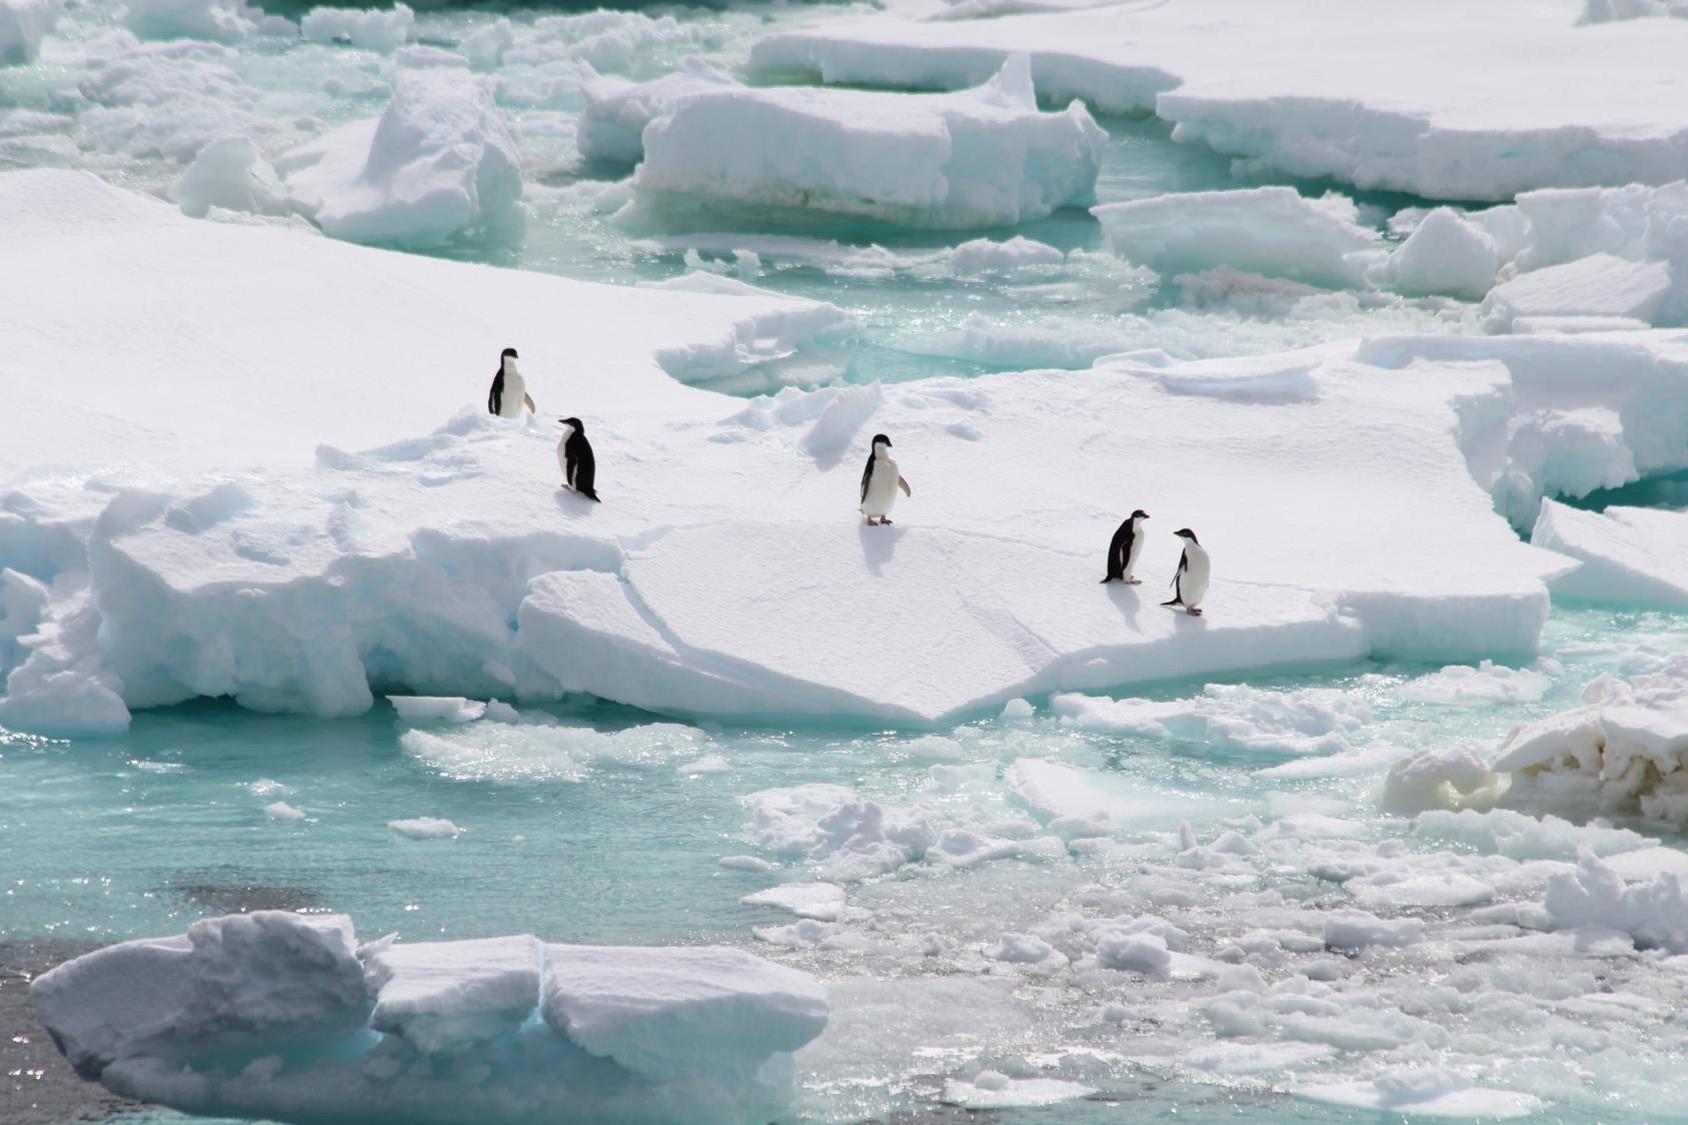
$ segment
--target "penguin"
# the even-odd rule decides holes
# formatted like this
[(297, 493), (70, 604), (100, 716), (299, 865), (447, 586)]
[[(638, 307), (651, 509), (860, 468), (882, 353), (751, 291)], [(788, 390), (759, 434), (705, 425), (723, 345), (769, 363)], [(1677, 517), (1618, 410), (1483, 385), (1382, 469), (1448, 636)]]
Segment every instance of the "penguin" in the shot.
[(595, 490), (595, 458), (592, 448), (585, 435), (581, 420), (572, 417), (559, 420), (564, 431), (557, 447), (558, 462), (564, 473), (564, 487), (578, 493), (596, 502), (602, 502)]
[(1102, 583), (1119, 580), (1127, 584), (1140, 584), (1140, 580), (1133, 576), (1134, 569), (1142, 550), (1145, 537), (1141, 524), (1150, 517), (1147, 513), (1138, 508), (1116, 530), (1109, 545), (1107, 557), (1107, 573)]
[(1184, 607), (1190, 616), (1199, 616), (1203, 613), (1199, 606), (1208, 588), (1211, 572), (1211, 561), (1207, 551), (1198, 543), (1195, 533), (1186, 527), (1176, 532), (1176, 536), (1185, 541), (1185, 547), (1173, 581), (1176, 593), (1174, 599), (1160, 604), (1171, 607)]
[(867, 525), (890, 524), (889, 514), (894, 504), (897, 490), (900, 486), (905, 495), (912, 495), (908, 482), (900, 476), (897, 464), (890, 456), (891, 440), (884, 434), (876, 434), (872, 440), (872, 449), (862, 476), (860, 509), (866, 517)]
[(517, 366), (518, 354), (516, 348), (506, 348), (501, 353), (500, 364), (492, 382), (488, 399), (488, 409), (491, 414), (510, 419), (520, 419), (524, 403), (528, 411), (535, 411), (534, 401), (526, 392), (525, 381)]

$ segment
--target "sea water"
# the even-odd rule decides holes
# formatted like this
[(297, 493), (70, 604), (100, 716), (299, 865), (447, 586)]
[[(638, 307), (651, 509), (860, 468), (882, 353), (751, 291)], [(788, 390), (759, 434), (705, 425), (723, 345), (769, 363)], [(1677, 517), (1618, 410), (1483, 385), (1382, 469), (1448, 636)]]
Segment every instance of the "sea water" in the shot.
[[(1174, 1064), (1180, 1054), (1222, 1042), (1194, 1006), (1185, 1022), (1159, 1022), (1179, 986), (1112, 971), (1086, 975), (1024, 971), (983, 956), (1005, 933), (1158, 909), (1179, 910), (1193, 949), (1209, 954), (1241, 934), (1282, 926), (1285, 908), (1341, 906), (1351, 898), (1331, 873), (1289, 866), (1254, 869), (1229, 893), (1195, 890), (1172, 842), (1184, 824), (1205, 844), (1225, 830), (1300, 815), (1332, 837), (1370, 846), (1388, 838), (1425, 857), (1468, 855), (1476, 844), (1412, 831), (1411, 821), (1380, 815), (1376, 801), (1388, 763), (1417, 748), (1464, 744), (1491, 749), (1514, 724), (1574, 705), (1582, 684), (1642, 653), (1688, 651), (1688, 616), (1557, 609), (1536, 665), (1463, 677), (1432, 668), (1366, 665), (1239, 685), (1179, 683), (1119, 695), (1159, 705), (1153, 729), (1121, 733), (1065, 721), (1041, 698), (1024, 717), (983, 717), (940, 731), (776, 729), (683, 725), (588, 699), (520, 710), (520, 721), (406, 722), (385, 702), (363, 718), (330, 722), (256, 713), (212, 701), (141, 713), (121, 739), (66, 740), (0, 735), (0, 855), (6, 856), (0, 942), (47, 938), (69, 949), (182, 930), (195, 918), (260, 907), (348, 912), (366, 939), (392, 931), (411, 941), (530, 932), (564, 943), (734, 943), (819, 973), (834, 991), (831, 1027), (798, 1056), (804, 1087), (794, 1120), (848, 1121), (935, 1108), (948, 1080), (984, 1069), (1077, 1081), (1097, 1092), (1065, 1106), (996, 1111), (1002, 1121), (1092, 1120), (1120, 1110), (1177, 1120), (1342, 1120), (1345, 1113), (1263, 1092), (1260, 1072), (1193, 1084)], [(756, 794), (803, 785), (833, 785), (887, 819), (922, 819), (939, 840), (924, 857), (876, 858), (867, 870), (843, 867), (824, 849), (794, 849), (755, 823)], [(1013, 762), (1027, 757), (1069, 765), (1097, 799), (1132, 802), (1106, 849), (1060, 839), (1012, 789)], [(1386, 1008), (1452, 970), (1466, 906), (1441, 910), (1428, 941), (1446, 944), (1446, 966), (1383, 958), (1352, 963)], [(845, 891), (841, 920), (804, 923), (783, 909), (741, 901), (758, 890), (831, 876)], [(1619, 1087), (1554, 1105), (1544, 1120), (1621, 1115), (1643, 1091)], [(1468, 1013), (1425, 1006), (1414, 1033), (1455, 1054)], [(459, 835), (415, 839), (388, 826), (424, 816), (449, 820)], [(1560, 1033), (1607, 1034), (1602, 1015), (1570, 1012)], [(1340, 1073), (1368, 1053), (1362, 1028), (1353, 1047), (1320, 1063)], [(1123, 1024), (1099, 1014), (1112, 1002), (1133, 1013)], [(1657, 1041), (1660, 1065), (1682, 1044)], [(747, 855), (765, 869), (721, 865)], [(973, 836), (996, 842), (976, 856)]]
[[(66, 951), (183, 929), (195, 918), (260, 907), (348, 912), (366, 938), (393, 931), (412, 941), (529, 932), (557, 942), (733, 943), (817, 972), (834, 991), (830, 1030), (799, 1055), (802, 1090), (793, 1121), (942, 1120), (946, 1084), (986, 1069), (1079, 1082), (1095, 1092), (1052, 1107), (994, 1110), (994, 1121), (1377, 1119), (1269, 1091), (1363, 1069), (1369, 1052), (1421, 1041), (1503, 1085), (1540, 1094), (1546, 1120), (1659, 1119), (1656, 1084), (1680, 1056), (1681, 1037), (1627, 1040), (1591, 1005), (1523, 1004), (1517, 1030), (1484, 1040), (1458, 1005), (1425, 1001), (1460, 970), (1469, 904), (1437, 910), (1423, 957), (1353, 959), (1309, 953), (1382, 1009), (1412, 1012), (1392, 1026), (1354, 1016), (1350, 1038), (1283, 1032), (1284, 1041), (1332, 1048), (1270, 1066), (1229, 1065), (1195, 1082), (1180, 1057), (1224, 1045), (1211, 1022), (1172, 985), (1118, 972), (1066, 973), (989, 959), (1002, 935), (1167, 909), (1188, 917), (1189, 948), (1207, 953), (1282, 925), (1285, 910), (1345, 904), (1350, 897), (1333, 871), (1262, 864), (1230, 889), (1202, 883), (1177, 863), (1182, 828), (1203, 842), (1295, 816), (1363, 850), (1394, 839), (1405, 852), (1457, 864), (1484, 844), (1419, 832), (1376, 807), (1387, 766), (1411, 750), (1465, 744), (1487, 753), (1514, 724), (1573, 705), (1583, 684), (1636, 654), (1688, 650), (1688, 617), (1558, 606), (1537, 665), (1458, 678), (1432, 668), (1363, 666), (1214, 687), (1186, 681), (1118, 694), (1161, 704), (1154, 729), (1105, 730), (1073, 722), (1036, 698), (1028, 715), (984, 716), (939, 731), (688, 726), (589, 699), (520, 708), (520, 722), (406, 723), (384, 701), (365, 717), (328, 723), (204, 702), (140, 714), (122, 738), (65, 741), (0, 731), (0, 943), (45, 940)], [(730, 70), (759, 33), (833, 15), (824, 7), (781, 6), (564, 19), (543, 11), (422, 13), (419, 41), (449, 48), (506, 14), (520, 45), (499, 70), (499, 96), (522, 145), (532, 215), (520, 244), (462, 243), (449, 256), (620, 284), (663, 281), (698, 268), (849, 309), (856, 333), (717, 387), (739, 395), (834, 381), (903, 380), (1031, 367), (1085, 368), (1098, 354), (1152, 347), (1183, 358), (1268, 351), (1376, 331), (1474, 331), (1471, 309), (1454, 302), (1236, 291), (1148, 277), (1107, 254), (1094, 219), (1074, 211), (1014, 230), (928, 234), (843, 222), (750, 230), (703, 216), (682, 229), (629, 228), (614, 217), (623, 170), (585, 166), (573, 148), (581, 61), (640, 80), (660, 76), (692, 52)], [(279, 137), (304, 115), (331, 126), (379, 112), (390, 90), (392, 59), (352, 47), (259, 39), (191, 51), (186, 62), (91, 98), (89, 81), (128, 54), (116, 4), (93, 0), (70, 12), (39, 65), (0, 72), (0, 167), (83, 166), (124, 185), (161, 193), (181, 172), (177, 153), (231, 129)], [(757, 831), (757, 794), (811, 784), (849, 795), (859, 815), (924, 822), (938, 841), (926, 854), (845, 871), (833, 856)], [(1251, 184), (1211, 150), (1174, 144), (1159, 121), (1110, 119), (1099, 201)], [(1094, 800), (1131, 808), (1105, 846), (1065, 837), (1011, 785), (1018, 759), (1064, 763)], [(965, 239), (1020, 236), (1055, 246), (1062, 261), (998, 274), (958, 272), (947, 254)], [(1551, 992), (1547, 975), (1601, 973), (1614, 987), (1645, 994), (1652, 971), (1595, 955), (1508, 971), (1519, 996)], [(838, 919), (807, 919), (742, 899), (772, 886), (821, 878), (844, 888)], [(1555, 1084), (1536, 1025), (1587, 1053), (1603, 1044), (1628, 1058), (1601, 1081)], [(415, 839), (389, 826), (421, 816), (451, 821), (457, 835)], [(1362, 196), (1362, 215), (1374, 224), (1412, 200)], [(1653, 484), (1639, 502), (1682, 504), (1681, 481)], [(1554, 859), (1574, 858), (1574, 841), (1543, 844)]]

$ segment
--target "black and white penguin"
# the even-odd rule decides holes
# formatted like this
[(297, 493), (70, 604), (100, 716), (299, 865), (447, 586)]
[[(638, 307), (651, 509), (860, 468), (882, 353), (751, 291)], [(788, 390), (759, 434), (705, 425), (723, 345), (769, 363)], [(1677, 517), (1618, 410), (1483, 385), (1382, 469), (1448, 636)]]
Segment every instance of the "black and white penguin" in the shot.
[(899, 486), (905, 495), (912, 495), (908, 482), (899, 475), (898, 466), (889, 453), (892, 444), (888, 436), (876, 433), (872, 441), (872, 449), (862, 476), (860, 509), (866, 517), (867, 525), (890, 524), (889, 514), (895, 502), (895, 497)]
[(1211, 574), (1211, 561), (1207, 552), (1197, 541), (1195, 532), (1185, 527), (1174, 534), (1185, 541), (1183, 553), (1173, 581), (1176, 593), (1174, 599), (1161, 604), (1172, 607), (1184, 607), (1190, 616), (1200, 616), (1202, 611), (1199, 607), (1208, 588)]
[(1149, 518), (1147, 513), (1138, 508), (1119, 527), (1113, 535), (1108, 550), (1106, 575), (1102, 583), (1119, 580), (1127, 584), (1140, 584), (1141, 580), (1134, 577), (1134, 569), (1142, 550), (1145, 538), (1141, 523)]
[(601, 502), (595, 490), (595, 457), (580, 420), (572, 417), (560, 420), (563, 430), (557, 449), (558, 461), (564, 475), (564, 487), (581, 494), (594, 501)]
[(491, 414), (510, 419), (517, 419), (521, 417), (523, 405), (530, 411), (536, 410), (533, 400), (526, 391), (524, 378), (517, 367), (518, 354), (516, 348), (506, 348), (501, 352), (500, 364), (492, 382), (488, 399), (488, 409)]

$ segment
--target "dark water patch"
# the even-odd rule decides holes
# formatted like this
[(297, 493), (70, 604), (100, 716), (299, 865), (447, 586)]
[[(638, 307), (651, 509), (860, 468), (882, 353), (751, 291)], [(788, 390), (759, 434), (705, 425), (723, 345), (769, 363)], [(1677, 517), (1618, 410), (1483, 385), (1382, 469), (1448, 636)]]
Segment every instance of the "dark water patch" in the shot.
[(139, 1103), (116, 1097), (98, 1084), (81, 1079), (59, 1051), (48, 1032), (36, 1021), (29, 997), (29, 983), (50, 968), (97, 948), (94, 944), (45, 939), (0, 941), (0, 1120), (9, 1125), (62, 1125), (69, 1122), (102, 1120), (138, 1107)]
[(266, 884), (244, 878), (236, 872), (196, 872), (171, 880), (165, 888), (194, 906), (214, 915), (239, 914), (262, 910), (304, 911), (322, 909), (322, 903), (315, 892), (299, 887)]
[(1651, 508), (1674, 510), (1688, 509), (1688, 469), (1649, 477), (1614, 488), (1597, 490), (1579, 498), (1558, 497), (1559, 502), (1578, 509), (1600, 512), (1612, 506)]

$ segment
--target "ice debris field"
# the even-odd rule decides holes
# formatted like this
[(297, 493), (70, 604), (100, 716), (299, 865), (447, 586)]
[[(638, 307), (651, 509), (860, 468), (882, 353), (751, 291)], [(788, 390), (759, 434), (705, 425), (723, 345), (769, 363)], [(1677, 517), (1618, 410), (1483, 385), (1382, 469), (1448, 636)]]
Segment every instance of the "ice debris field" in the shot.
[[(146, 1125), (187, 1113), (286, 1122), (843, 1122), (962, 1113), (1006, 1121), (1662, 1120), (1688, 1105), (1678, 1013), (1688, 993), (1688, 129), (1688, 8), (1654, 0), (1526, 0), (1510, 5), (971, 0), (645, 12), (248, 6), (243, 0), (0, 1), (0, 853), (8, 857), (0, 936), (0, 1119), (48, 1123), (99, 1113)], [(861, 519), (862, 464), (883, 432), (912, 488), (885, 527)], [(1201, 618), (1166, 609), (1185, 526), (1214, 560)], [(559, 486), (562, 417), (582, 418), (596, 453), (599, 505)], [(1133, 508), (1151, 513), (1135, 585), (1101, 584), (1109, 535)], [(518, 346), (535, 414), (490, 417), (485, 390), (500, 348)]]

